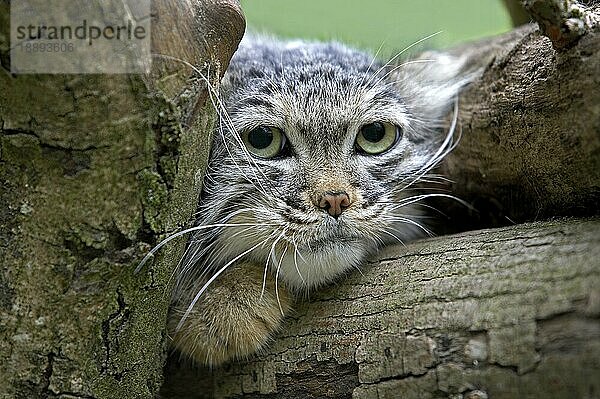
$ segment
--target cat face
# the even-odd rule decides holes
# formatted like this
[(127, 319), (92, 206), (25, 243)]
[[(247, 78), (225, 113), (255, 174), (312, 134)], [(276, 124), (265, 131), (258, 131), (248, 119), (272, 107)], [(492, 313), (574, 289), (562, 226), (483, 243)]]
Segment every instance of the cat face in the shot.
[(411, 188), (428, 173), (443, 154), (447, 136), (438, 130), (442, 111), (447, 111), (449, 103), (443, 84), (439, 86), (439, 100), (427, 107), (418, 91), (408, 84), (403, 91), (404, 77), (392, 68), (375, 62), (371, 56), (336, 44), (286, 43), (261, 40), (245, 40), (232, 60), (223, 83), (223, 108), (220, 114), (199, 214), (199, 224), (227, 223), (235, 225), (200, 234), (196, 239), (199, 245), (213, 245), (212, 251), (196, 251), (196, 258), (216, 267), (247, 251), (244, 256), (272, 268), (280, 279), (297, 290), (327, 283), (345, 271), (362, 263), (368, 254), (381, 246), (414, 238), (426, 230), (419, 221), (418, 196)]

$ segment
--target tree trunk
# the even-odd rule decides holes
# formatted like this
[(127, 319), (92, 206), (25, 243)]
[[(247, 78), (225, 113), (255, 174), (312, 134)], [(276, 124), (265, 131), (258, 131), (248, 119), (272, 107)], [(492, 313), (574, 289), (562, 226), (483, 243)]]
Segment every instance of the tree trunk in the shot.
[(452, 179), (449, 189), (453, 194), (470, 202), (474, 211), (447, 201), (438, 201), (435, 205), (451, 217), (445, 224), (461, 231), (468, 229), (518, 223), (560, 215), (589, 215), (599, 213), (600, 190), (600, 33), (590, 33), (579, 40), (575, 46), (564, 51), (555, 51), (549, 39), (542, 35), (534, 25), (528, 25), (509, 34), (458, 48), (456, 52), (469, 54), (480, 65), (485, 65), (482, 77), (469, 87), (461, 97), (459, 116), (462, 133), (458, 147), (446, 159), (441, 169), (442, 174)]
[[(163, 62), (164, 56), (156, 58), (150, 75), (11, 75), (8, 54), (9, 2), (0, 1), (0, 251), (0, 398), (148, 398), (156, 396), (162, 381), (170, 274), (180, 257), (184, 239), (164, 250), (146, 270), (136, 275), (133, 271), (143, 255), (164, 235), (185, 225), (195, 211), (214, 119), (212, 106), (207, 103), (207, 81), (188, 82), (195, 73), (182, 62)], [(215, 86), (244, 31), (244, 20), (236, 4), (223, 1), (186, 2), (163, 0), (154, 2), (152, 31), (153, 53), (174, 56), (199, 67)]]

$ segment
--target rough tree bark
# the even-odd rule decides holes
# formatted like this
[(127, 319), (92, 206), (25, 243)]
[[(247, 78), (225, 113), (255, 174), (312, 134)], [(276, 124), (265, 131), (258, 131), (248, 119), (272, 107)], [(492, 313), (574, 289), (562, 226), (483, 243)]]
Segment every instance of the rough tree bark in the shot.
[(489, 60), (481, 78), (470, 87), (461, 98), (460, 119), (462, 130), (460, 145), (446, 160), (441, 171), (454, 181), (449, 189), (456, 195), (469, 201), (478, 212), (473, 212), (449, 202), (438, 203), (453, 216), (449, 223), (458, 225), (461, 229), (521, 222), (559, 215), (582, 215), (597, 213), (600, 200), (600, 92), (600, 34), (592, 32), (579, 39), (573, 47), (562, 51), (555, 51), (549, 39), (532, 24), (505, 35), (458, 48), (457, 52), (468, 53), (476, 60)]
[[(266, 353), (249, 361), (213, 371), (187, 371), (186, 384), (177, 384), (178, 391), (169, 397), (189, 398), (230, 397), (259, 398), (507, 398), (597, 398), (600, 388), (600, 220), (568, 220), (542, 222), (435, 238), (389, 249), (370, 262), (361, 273), (355, 273), (335, 286), (315, 294), (298, 308)], [(214, 386), (206, 388), (206, 379), (212, 379)]]
[[(300, 307), (265, 353), (247, 361), (211, 371), (179, 365), (174, 358), (169, 364), (163, 398), (188, 397), (301, 398), (446, 398), (600, 398), (600, 219), (591, 218), (519, 225), (432, 239), (390, 249), (371, 261), (362, 274), (356, 273), (336, 286), (315, 294)], [(442, 167), (443, 173), (453, 179), (452, 192), (472, 203), (477, 212), (466, 212), (447, 203), (437, 203), (450, 217), (445, 224), (460, 230), (486, 225), (495, 226), (560, 215), (597, 215), (600, 192), (600, 39), (596, 27), (568, 43), (553, 43), (531, 24), (508, 34), (458, 48), (454, 51), (471, 55), (474, 63), (484, 67), (482, 77), (465, 92), (460, 102), (461, 142)]]
[(217, 83), (244, 31), (244, 20), (236, 2), (154, 0), (153, 6), (152, 42), (156, 57), (151, 75), (11, 75), (9, 55), (9, 1), (0, 1), (0, 338), (0, 398), (150, 398), (156, 396), (162, 381), (170, 272), (181, 256), (182, 240), (160, 254), (151, 267), (138, 275), (133, 274), (136, 265), (157, 239), (189, 222), (196, 205), (215, 113), (207, 100), (207, 82), (188, 79), (196, 74), (182, 62), (163, 62), (169, 54), (199, 67), (213, 85)]

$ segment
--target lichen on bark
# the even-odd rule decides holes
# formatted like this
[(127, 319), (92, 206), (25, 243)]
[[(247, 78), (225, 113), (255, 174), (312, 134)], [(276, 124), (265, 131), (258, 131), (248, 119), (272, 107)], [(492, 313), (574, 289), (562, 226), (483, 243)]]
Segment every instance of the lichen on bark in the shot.
[[(211, 104), (205, 101), (207, 86), (216, 83), (243, 32), (243, 20), (229, 3), (191, 1), (175, 8), (188, 18), (180, 18), (178, 27), (196, 31), (195, 36), (164, 38), (163, 17), (156, 20), (153, 45), (161, 44), (161, 51), (186, 46), (189, 62), (211, 66), (215, 74), (204, 86), (187, 87), (186, 82), (196, 73), (184, 63), (165, 69), (158, 62), (150, 75), (11, 75), (8, 53), (9, 4), (0, 1), (0, 182), (0, 260), (0, 398), (71, 397), (94, 398), (154, 398), (161, 384), (166, 340), (165, 329), (171, 271), (181, 256), (184, 240), (177, 240), (160, 252), (140, 274), (133, 273), (140, 260), (158, 240), (188, 223), (196, 207), (215, 114)], [(228, 20), (229, 32), (212, 30), (211, 40), (194, 42), (188, 39), (206, 34), (196, 23), (208, 29), (219, 22), (218, 18), (203, 24), (198, 15), (219, 14)], [(173, 15), (169, 1), (157, 1), (154, 16)], [(212, 46), (214, 40), (229, 49), (211, 55), (202, 46)], [(169, 73), (170, 92), (161, 91), (162, 80)], [(185, 89), (187, 95), (183, 99), (176, 96)]]

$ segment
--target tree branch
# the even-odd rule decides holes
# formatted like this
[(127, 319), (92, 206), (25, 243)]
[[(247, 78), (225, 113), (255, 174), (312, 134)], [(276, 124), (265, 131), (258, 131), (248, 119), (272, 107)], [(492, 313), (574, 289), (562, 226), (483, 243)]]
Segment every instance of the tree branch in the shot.
[(583, 6), (574, 0), (520, 0), (521, 4), (538, 24), (543, 33), (550, 38), (555, 49), (560, 50), (570, 46), (583, 36), (588, 32), (593, 31), (598, 32), (599, 29), (600, 19), (596, 13)]
[[(568, 220), (541, 222), (491, 230), (478, 231), (426, 240), (390, 249), (379, 255), (360, 273), (355, 273), (335, 286), (315, 294), (302, 304), (264, 354), (247, 362), (216, 370), (210, 375), (206, 370), (187, 371), (186, 383), (178, 385), (178, 396), (163, 391), (163, 398), (241, 397), (246, 398), (367, 398), (478, 397), (505, 398), (526, 397), (562, 398), (581, 397), (599, 390), (600, 356), (600, 219)], [(208, 391), (205, 382), (212, 377), (213, 386)]]
[(468, 54), (484, 68), (481, 78), (474, 82), (461, 97), (459, 116), (462, 133), (459, 146), (445, 159), (441, 173), (454, 181), (449, 188), (455, 195), (470, 202), (477, 211), (471, 212), (461, 206), (444, 201), (433, 204), (452, 217), (444, 223), (460, 230), (528, 221), (559, 215), (593, 215), (599, 211), (600, 193), (600, 112), (600, 92), (597, 78), (600, 74), (600, 34), (591, 31), (568, 50), (557, 52), (546, 37), (542, 36), (531, 24), (506, 35), (458, 48), (457, 52)]

